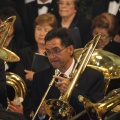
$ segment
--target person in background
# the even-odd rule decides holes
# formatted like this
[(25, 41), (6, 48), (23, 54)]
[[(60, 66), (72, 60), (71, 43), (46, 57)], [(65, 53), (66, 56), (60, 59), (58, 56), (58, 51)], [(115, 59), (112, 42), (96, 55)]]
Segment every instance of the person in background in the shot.
[[(36, 17), (34, 24), (34, 40), (36, 43), (28, 47), (26, 47), (20, 50), (20, 56), (21, 60), (18, 62), (14, 72), (19, 75), (25, 80), (28, 90), (28, 91), (30, 90), (33, 77), (35, 71), (32, 71), (31, 69), (34, 56), (35, 53), (37, 53), (41, 55), (44, 55), (45, 49), (45, 43), (44, 38), (47, 33), (51, 30), (57, 27), (57, 22), (56, 18), (53, 14), (47, 13), (45, 14), (43, 14)], [(39, 60), (38, 62), (40, 62)]]
[[(16, 19), (14, 24), (11, 29), (5, 42), (3, 46), (4, 47), (10, 50), (19, 56), (19, 50), (29, 45), (26, 41), (26, 40), (23, 27), (22, 28), (21, 20), (18, 14), (13, 8), (9, 7), (5, 8), (4, 8), (0, 10), (0, 17), (1, 23), (5, 21), (7, 18), (12, 16), (16, 16)], [(13, 72), (16, 65), (16, 63), (13, 63), (7, 62), (6, 67), (6, 71), (9, 72)]]
[(58, 10), (57, 5), (57, 0), (35, 0), (33, 1), (32, 1), (28, 3), (26, 3), (22, 9), (20, 11), (20, 15), (24, 26), (25, 32), (27, 36), (28, 44), (29, 42), (32, 46), (33, 43), (35, 43), (34, 38), (34, 24), (33, 24), (36, 17), (39, 15), (47, 13), (51, 13), (55, 15), (57, 19), (58, 14), (57, 16), (58, 12), (57, 14), (58, 11), (57, 8)]
[[(115, 41), (115, 39), (117, 36), (119, 32), (119, 26), (115, 16), (111, 14), (106, 12), (107, 13), (103, 13), (97, 16), (93, 19), (92, 27), (93, 35), (94, 37), (97, 34), (101, 33), (102, 36), (98, 43), (96, 48), (99, 49), (100, 49), (110, 52), (119, 56), (120, 56), (120, 43)], [(120, 79), (112, 79), (109, 84), (106, 94), (110, 92), (111, 90), (115, 89), (120, 88)]]
[[(7, 93), (6, 82), (6, 78), (5, 69), (4, 62), (1, 58), (0, 61), (0, 108), (3, 107), (3, 108), (7, 108)], [(1, 105), (2, 105), (2, 106), (1, 107)]]
[(120, 20), (119, 22), (119, 27), (118, 25), (119, 28), (118, 33), (115, 35), (114, 40), (116, 42), (120, 43)]
[(93, 35), (94, 37), (97, 34), (101, 33), (102, 35), (101, 39), (100, 40), (97, 45), (97, 49), (102, 49), (108, 51), (117, 55), (120, 56), (120, 44), (118, 42), (114, 41), (115, 34), (116, 35), (117, 35), (119, 28), (119, 26), (117, 20), (115, 16), (111, 14), (106, 12), (107, 13), (103, 13), (97, 16), (93, 19), (92, 27)]
[[(58, 0), (58, 7), (60, 19), (58, 19), (58, 27), (61, 28), (65, 27), (66, 28), (71, 29), (78, 28), (79, 30), (82, 43), (82, 47), (84, 47), (88, 41), (90, 41), (92, 39), (91, 26), (91, 21), (84, 18), (82, 14), (79, 9), (80, 3), (80, 1), (78, 0)], [(76, 43), (79, 44), (80, 44), (80, 42)]]
[(111, 14), (115, 15), (119, 22), (120, 20), (120, 0), (101, 0), (97, 1), (93, 4), (92, 9), (92, 19), (93, 19), (98, 15), (103, 14), (101, 13), (107, 12)]

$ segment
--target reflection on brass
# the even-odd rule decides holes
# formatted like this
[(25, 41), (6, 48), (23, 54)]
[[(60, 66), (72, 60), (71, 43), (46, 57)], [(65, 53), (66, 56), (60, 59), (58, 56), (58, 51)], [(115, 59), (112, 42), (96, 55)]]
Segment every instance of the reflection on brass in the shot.
[(46, 100), (45, 108), (47, 113), (50, 117), (51, 118), (55, 120), (58, 119), (64, 120), (68, 120), (72, 118), (73, 115), (75, 115), (74, 109), (69, 105), (69, 101), (73, 90), (79, 77), (82, 73), (86, 67), (88, 62), (89, 62), (91, 56), (101, 36), (102, 35), (98, 35), (94, 37), (93, 40), (90, 41), (84, 48), (79, 56), (77, 60), (77, 63), (76, 63), (70, 76), (71, 78), (70, 77), (71, 82), (67, 90), (63, 95), (62, 93), (59, 99), (52, 99)]
[[(26, 94), (26, 88), (27, 90), (26, 85), (27, 84), (25, 84), (23, 79), (21, 77), (14, 73), (10, 72), (6, 72), (6, 82), (8, 86), (12, 87), (15, 93), (15, 97), (14, 95), (13, 102), (16, 98), (20, 97), (24, 99)], [(9, 88), (8, 90), (9, 94), (11, 95), (14, 93), (10, 93)], [(8, 106), (9, 104), (9, 97), (8, 99)]]
[(6, 62), (16, 62), (20, 60), (20, 59), (16, 54), (9, 50), (5, 48), (1, 48), (3, 49), (0, 49), (0, 58), (4, 60)]
[(6, 62), (16, 62), (20, 60), (20, 58), (14, 53), (7, 49), (3, 47), (5, 42), (7, 38), (14, 23), (16, 19), (16, 16), (12, 16), (8, 18), (0, 25), (0, 58), (4, 60)]
[(116, 94), (109, 93), (112, 94), (110, 98), (109, 96), (107, 100), (106, 98), (103, 102), (94, 103), (90, 102), (86, 97), (85, 99), (82, 95), (83, 99), (83, 102), (82, 100), (85, 109), (87, 112), (90, 118), (94, 120), (103, 120), (107, 112), (108, 112), (118, 105), (120, 104), (120, 89), (117, 90), (119, 91), (118, 93), (116, 88), (115, 90), (111, 91), (115, 93)]
[[(96, 50), (94, 51), (90, 60), (87, 66), (91, 67), (103, 73), (105, 80), (105, 89), (104, 91), (106, 95), (106, 93), (111, 79), (113, 79), (120, 78), (120, 57), (114, 54), (103, 50), (98, 49), (94, 49)], [(79, 48), (81, 49), (75, 49), (75, 53), (74, 55), (75, 59), (78, 59), (78, 57), (81, 53), (83, 49), (84, 48)]]
[[(88, 66), (89, 66), (102, 72), (103, 72), (105, 79), (111, 79), (120, 78), (120, 57), (112, 53), (102, 50), (98, 49), (94, 49), (96, 50), (94, 51), (90, 60), (88, 64)], [(81, 49), (75, 49), (75, 55), (74, 53), (75, 59), (77, 59), (83, 48), (79, 48)]]

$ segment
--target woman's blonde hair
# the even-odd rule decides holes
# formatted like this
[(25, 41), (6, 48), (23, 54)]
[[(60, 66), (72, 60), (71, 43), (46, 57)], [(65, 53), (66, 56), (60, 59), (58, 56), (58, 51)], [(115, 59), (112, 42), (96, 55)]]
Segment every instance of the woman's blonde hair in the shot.
[(57, 28), (57, 19), (56, 18), (53, 14), (47, 13), (45, 14), (43, 14), (36, 17), (38, 18), (36, 18), (34, 23), (34, 27), (35, 29), (36, 25), (40, 25), (45, 24), (50, 25), (53, 29), (56, 28)]

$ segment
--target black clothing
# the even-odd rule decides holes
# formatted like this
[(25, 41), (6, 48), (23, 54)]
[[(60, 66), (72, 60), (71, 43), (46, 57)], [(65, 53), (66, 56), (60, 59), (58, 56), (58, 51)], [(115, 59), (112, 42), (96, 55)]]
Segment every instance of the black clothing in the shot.
[(6, 108), (7, 106), (7, 94), (6, 83), (6, 79), (5, 68), (3, 60), (0, 59), (0, 104), (2, 104), (2, 106)]
[[(23, 37), (21, 33), (21, 37), (19, 34), (15, 33), (13, 34), (15, 34), (7, 48), (8, 49), (10, 50), (19, 56), (19, 53), (20, 49), (24, 48), (25, 47), (29, 46), (29, 45), (25, 40), (24, 35)], [(16, 66), (16, 63), (18, 62), (11, 63), (13, 62), (7, 62), (7, 63), (9, 67), (6, 71), (9, 72), (14, 72), (14, 70)], [(21, 31), (20, 29), (19, 33)]]
[[(35, 44), (34, 37), (34, 22), (36, 18), (38, 15), (38, 9), (37, 0), (36, 0), (34, 1), (33, 1), (24, 5), (24, 8), (20, 11), (22, 11), (20, 15), (22, 20), (23, 24), (26, 34), (28, 42), (29, 43), (32, 45), (34, 42)], [(57, 17), (59, 15), (57, 15), (58, 13), (57, 0), (52, 0), (52, 1), (48, 8), (48, 13), (52, 13), (53, 14)]]
[(27, 86), (28, 90), (29, 91), (31, 87), (31, 83), (33, 82), (30, 81), (25, 79), (25, 74), (24, 69), (31, 70), (32, 63), (35, 51), (36, 53), (38, 49), (38, 48), (37, 44), (34, 44), (34, 45), (26, 47), (20, 50), (20, 54), (19, 55), (21, 59), (17, 64), (14, 70), (14, 74), (15, 73), (22, 77), (24, 80)]
[(119, 56), (120, 56), (120, 43), (116, 42), (113, 40), (111, 41), (113, 42), (110, 42), (102, 49), (108, 51)]
[[(102, 73), (99, 72), (91, 68), (87, 67), (79, 79), (78, 83), (77, 81), (77, 85), (74, 89), (70, 100), (70, 105), (75, 109), (76, 113), (78, 113), (83, 110), (83, 106), (81, 102), (78, 101), (78, 95), (82, 95), (95, 102), (96, 102), (104, 97), (104, 79)], [(31, 95), (31, 99), (33, 99), (31, 106), (27, 107), (25, 107), (25, 114), (28, 118), (31, 112), (31, 111), (35, 111), (35, 110), (38, 106), (42, 98), (45, 93), (52, 78), (55, 72), (53, 68), (51, 68), (46, 70), (35, 74), (34, 77), (32, 85)], [(59, 99), (60, 93), (58, 89), (53, 85), (50, 90), (47, 96), (46, 100), (53, 98)], [(47, 118), (44, 119), (48, 120)], [(85, 120), (85, 118), (82, 119)], [(37, 120), (37, 116), (36, 119)], [(30, 119), (29, 117), (28, 119)]]
[[(79, 28), (80, 35), (82, 43), (82, 47), (83, 47), (92, 39), (91, 26), (91, 21), (84, 18), (79, 11), (78, 11), (72, 21), (69, 27), (69, 29), (77, 27)], [(58, 19), (58, 27), (62, 27), (61, 23), (61, 19)], [(80, 44), (79, 42), (78, 44)]]
[[(93, 5), (92, 9), (93, 7), (92, 12), (92, 18), (93, 18), (100, 14), (104, 12), (108, 12), (108, 9), (110, 0), (101, 0), (96, 2), (95, 1), (95, 5), (94, 3)], [(119, 9), (116, 16), (118, 20), (119, 22), (120, 20), (120, 13)]]

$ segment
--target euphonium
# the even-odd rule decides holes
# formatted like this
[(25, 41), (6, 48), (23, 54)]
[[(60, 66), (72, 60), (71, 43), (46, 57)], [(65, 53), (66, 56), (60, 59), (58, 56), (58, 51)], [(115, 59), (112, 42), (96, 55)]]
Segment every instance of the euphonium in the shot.
[(60, 95), (60, 99), (50, 99), (46, 101), (45, 108), (47, 113), (51, 118), (55, 120), (56, 119), (69, 120), (72, 116), (73, 114), (74, 116), (74, 109), (70, 106), (68, 102), (69, 102), (70, 97), (75, 86), (78, 79), (83, 72), (86, 67), (93, 52), (94, 51), (97, 44), (101, 36), (102, 35), (98, 35), (94, 37), (93, 40), (90, 41), (84, 48), (77, 61), (77, 63), (76, 63), (74, 68), (71, 74), (71, 79), (70, 77), (71, 82), (66, 92), (61, 96)]
[(20, 59), (16, 54), (9, 50), (3, 47), (6, 40), (13, 25), (16, 19), (16, 16), (12, 16), (8, 18), (3, 22), (1, 23), (0, 28), (0, 58), (4, 60), (6, 62), (16, 62), (20, 60)]
[(82, 96), (80, 96), (80, 98), (83, 103), (84, 107), (88, 114), (91, 119), (96, 120), (103, 120), (107, 112), (108, 112), (118, 105), (120, 104), (120, 89), (116, 89), (114, 90), (111, 92), (110, 92), (108, 96), (111, 96), (104, 99), (100, 102), (94, 103), (90, 102), (87, 98), (85, 98)]

